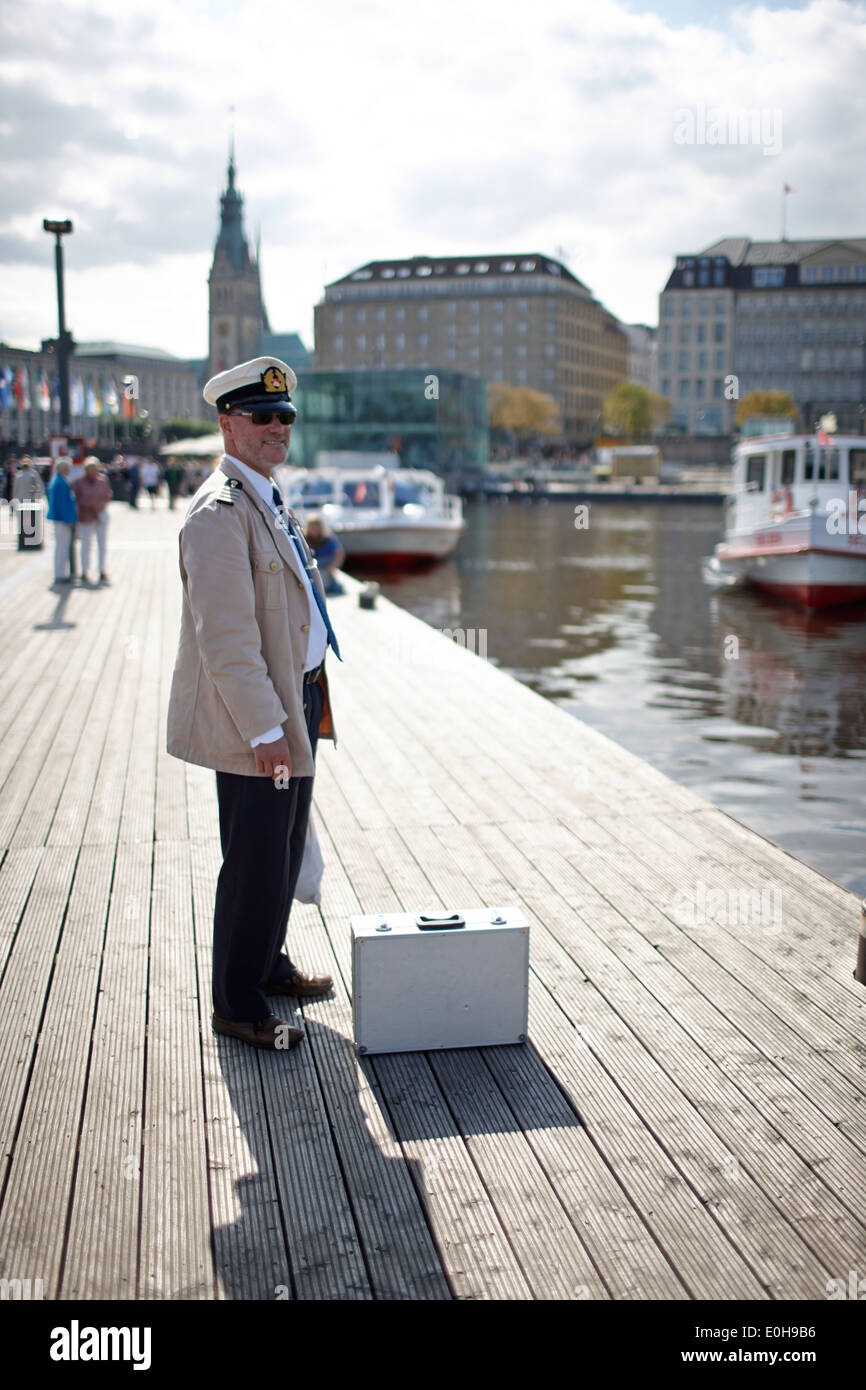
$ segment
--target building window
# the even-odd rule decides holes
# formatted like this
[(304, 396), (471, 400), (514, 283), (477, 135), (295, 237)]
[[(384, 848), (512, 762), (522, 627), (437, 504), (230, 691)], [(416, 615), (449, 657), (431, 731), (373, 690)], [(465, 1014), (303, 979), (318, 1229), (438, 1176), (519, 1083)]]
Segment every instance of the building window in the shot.
[(664, 318), (672, 318), (675, 314), (675, 303), (672, 297), (668, 297), (662, 300), (662, 313)]
[(689, 398), (690, 390), (690, 383), (688, 379), (681, 379), (679, 382), (679, 386), (678, 395), (681, 400)]
[(526, 368), (522, 368), (517, 370), (515, 374), (516, 380), (519, 384), (525, 384), (528, 379), (528, 374)]
[(398, 350), (405, 350), (405, 334), (399, 333), (394, 336), (394, 347)]
[(706, 342), (707, 328), (706, 324), (698, 324), (696, 327), (696, 340), (697, 344), (702, 344)]
[(681, 345), (690, 344), (691, 340), (691, 324), (683, 324), (680, 326), (679, 339)]
[(504, 312), (504, 300), (494, 300), (492, 303), (493, 311), (499, 313)]
[(334, 316), (334, 323), (340, 327), (343, 323), (344, 319), (342, 310), (336, 310)]
[(468, 356), (470, 360), (477, 361), (480, 355), (480, 348), (476, 345), (471, 345), (468, 351)]
[(425, 348), (429, 346), (429, 334), (423, 332), (418, 335), (418, 348)]
[(528, 332), (528, 325), (526, 320), (520, 320), (516, 325), (516, 333), (524, 335)]
[(779, 287), (784, 284), (785, 272), (784, 267), (754, 267), (752, 273), (752, 283), (754, 287)]
[(456, 314), (457, 310), (457, 305), (456, 301), (448, 301), (445, 306), (446, 312), (450, 315)]
[(365, 323), (366, 315), (365, 310), (361, 309), (361, 310), (356, 311), (356, 323), (361, 324)]
[(703, 378), (697, 378), (695, 381), (695, 398), (698, 400), (703, 400), (704, 398), (705, 383)]
[(429, 317), (429, 310), (425, 307), (419, 307), (417, 313), (418, 320), (422, 322), (427, 322)]
[(723, 343), (725, 340), (726, 332), (725, 334), (726, 324), (718, 322), (714, 324), (714, 341), (717, 343)]
[(376, 312), (376, 321), (379, 323), (384, 323), (386, 319), (386, 312), (384, 308), (379, 308)]
[(680, 313), (682, 317), (691, 317), (693, 302), (689, 297), (683, 296), (680, 301)]
[(375, 338), (375, 346), (379, 351), (384, 350), (386, 343), (386, 338), (384, 334), (377, 334)]
[(681, 351), (678, 355), (678, 370), (682, 372), (688, 371), (689, 367), (690, 354), (686, 351)]
[(528, 312), (528, 300), (524, 299), (518, 299), (516, 303), (517, 311), (520, 312)]
[(664, 378), (661, 382), (661, 391), (662, 395), (669, 398), (671, 393), (671, 382), (670, 378)]
[(722, 351), (717, 351), (715, 354), (715, 368), (717, 371), (724, 370), (726, 364), (725, 360), (726, 354)]
[(526, 360), (528, 353), (526, 345), (521, 344), (516, 347), (516, 355), (518, 359)]
[(707, 369), (707, 361), (708, 355), (705, 350), (702, 350), (697, 353), (697, 370), (704, 371)]
[(695, 276), (694, 271), (684, 271), (682, 278), (684, 287), (693, 288), (695, 284)]
[(480, 310), (480, 301), (469, 301), (469, 309), (470, 313), (474, 314), (478, 314)]
[(715, 298), (715, 316), (721, 316), (726, 314), (726, 298), (721, 296)]
[(450, 323), (446, 325), (446, 336), (450, 338), (456, 337), (457, 331), (456, 324)]
[(492, 355), (493, 359), (503, 359), (503, 347), (500, 345), (494, 345), (492, 349)]
[(723, 389), (724, 383), (722, 378), (715, 378), (713, 381), (713, 398), (719, 400), (723, 398)]
[(336, 336), (333, 343), (333, 347), (335, 351), (340, 352), (343, 350), (344, 341), (342, 336)]
[(405, 309), (401, 307), (394, 310), (394, 315), (395, 321), (401, 323), (405, 321)]
[(456, 361), (457, 355), (457, 351), (455, 347), (447, 347), (446, 350), (446, 360), (451, 361), (451, 362)]
[(363, 334), (356, 337), (355, 342), (356, 350), (363, 351), (366, 349), (366, 338)]

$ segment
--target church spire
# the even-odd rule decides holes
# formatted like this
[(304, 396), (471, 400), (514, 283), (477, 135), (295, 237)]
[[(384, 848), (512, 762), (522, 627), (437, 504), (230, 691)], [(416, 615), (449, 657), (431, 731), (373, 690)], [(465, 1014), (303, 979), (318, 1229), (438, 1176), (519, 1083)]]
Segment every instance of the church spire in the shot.
[(250, 266), (251, 260), (243, 226), (243, 199), (235, 185), (234, 138), (232, 133), (230, 144), (226, 191), (221, 196), (221, 223), (214, 254), (216, 259), (221, 252), (227, 255), (234, 270), (239, 271)]

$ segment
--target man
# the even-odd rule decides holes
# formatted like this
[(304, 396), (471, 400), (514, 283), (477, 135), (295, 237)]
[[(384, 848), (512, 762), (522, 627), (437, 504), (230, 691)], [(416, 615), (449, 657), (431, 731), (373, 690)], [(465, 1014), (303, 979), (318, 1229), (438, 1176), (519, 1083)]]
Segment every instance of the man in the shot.
[(160, 481), (160, 471), (156, 462), (150, 458), (143, 462), (141, 469), (141, 480), (150, 498), (152, 510), (155, 506), (155, 500)]
[(54, 523), (55, 537), (54, 582), (57, 586), (72, 583), (72, 549), (77, 519), (77, 502), (68, 481), (70, 462), (69, 457), (63, 456), (56, 461), (54, 476), (50, 484), (48, 494), (48, 519)]
[(112, 496), (111, 485), (97, 458), (91, 455), (85, 459), (83, 474), (72, 485), (78, 508), (78, 532), (80, 539), (81, 579), (87, 583), (92, 545), (96, 540), (99, 569), (99, 584), (107, 585), (109, 581), (106, 566), (108, 513), (107, 508)]
[(317, 515), (312, 515), (308, 518), (305, 528), (305, 537), (311, 549), (323, 578), (326, 596), (340, 595), (345, 592), (343, 586), (336, 577), (336, 572), (342, 565), (345, 558), (345, 553), (337, 537), (326, 526), (322, 518)]
[(311, 800), (317, 737), (334, 737), (324, 662), (328, 643), (339, 657), (315, 563), (295, 521), (269, 478), (273, 469), (285, 462), (296, 409), (290, 398), (297, 379), (287, 365), (274, 357), (259, 357), (215, 376), (204, 387), (205, 401), (217, 407), (226, 453), (193, 497), (180, 536), (180, 567), (183, 590), (181, 631), (168, 711), (168, 752), (216, 771), (223, 862), (216, 890), (213, 948), (213, 1030), (267, 1050), (293, 1047), (305, 1036), (271, 1012), (267, 994), (313, 997), (331, 989), (332, 978), (305, 976), (282, 950), (302, 855)]

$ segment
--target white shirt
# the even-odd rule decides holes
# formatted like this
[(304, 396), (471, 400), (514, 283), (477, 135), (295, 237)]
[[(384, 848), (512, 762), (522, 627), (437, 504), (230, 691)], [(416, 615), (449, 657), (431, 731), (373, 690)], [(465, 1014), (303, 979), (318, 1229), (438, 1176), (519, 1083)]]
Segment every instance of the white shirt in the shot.
[[(317, 604), (312, 593), (312, 585), (306, 567), (301, 565), (302, 575), (306, 589), (310, 613), (308, 641), (304, 671), (316, 669), (324, 660), (327, 646), (327, 630)], [(257, 472), (234, 456), (226, 453), (225, 457), (235, 464), (272, 513), (283, 532), (291, 539), (291, 534), (284, 518), (277, 510), (274, 504), (270, 479)], [(275, 741), (283, 736), (282, 726), (276, 726), (251, 740), (251, 747)]]

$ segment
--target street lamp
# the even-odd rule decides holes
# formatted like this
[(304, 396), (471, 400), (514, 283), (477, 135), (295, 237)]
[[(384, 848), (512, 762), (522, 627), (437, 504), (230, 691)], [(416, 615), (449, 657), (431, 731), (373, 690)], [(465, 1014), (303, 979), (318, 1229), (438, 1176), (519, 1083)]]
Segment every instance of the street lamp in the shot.
[(60, 390), (60, 433), (65, 434), (71, 433), (69, 380), (69, 361), (72, 345), (71, 336), (66, 329), (64, 301), (62, 236), (73, 231), (72, 220), (55, 221), (43, 219), (43, 229), (56, 237), (55, 253), (59, 329), (58, 336), (58, 370)]

